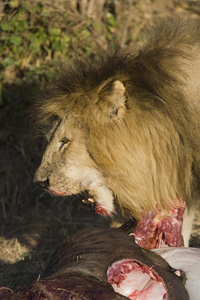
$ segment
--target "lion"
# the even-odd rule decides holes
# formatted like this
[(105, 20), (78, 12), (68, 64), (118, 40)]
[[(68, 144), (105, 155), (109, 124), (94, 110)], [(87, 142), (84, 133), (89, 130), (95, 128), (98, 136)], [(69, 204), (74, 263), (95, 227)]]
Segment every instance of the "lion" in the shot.
[[(156, 239), (160, 246), (166, 245), (171, 246), (187, 246), (190, 234), (195, 206), (198, 202), (200, 186), (200, 79), (200, 20), (167, 19), (148, 32), (148, 39), (140, 49), (124, 49), (118, 46), (113, 50), (104, 53), (100, 53), (97, 59), (75, 59), (73, 64), (66, 66), (59, 79), (45, 91), (37, 102), (35, 114), (41, 127), (45, 124), (50, 124), (51, 128), (47, 135), (48, 144), (40, 165), (35, 174), (35, 181), (53, 195), (63, 196), (81, 193), (87, 191), (88, 195), (87, 201), (96, 212), (105, 215), (111, 216), (116, 213), (116, 208), (120, 209), (123, 215), (137, 218), (141, 229), (138, 240), (148, 235), (148, 243), (153, 243), (150, 231), (158, 234)], [(179, 243), (176, 237), (170, 242), (172, 232), (180, 233), (183, 219), (183, 242), (181, 233)], [(168, 235), (168, 243), (163, 242)], [(150, 244), (145, 248), (152, 248)], [(145, 243), (140, 244), (145, 247)], [(155, 222), (157, 227), (155, 231)]]

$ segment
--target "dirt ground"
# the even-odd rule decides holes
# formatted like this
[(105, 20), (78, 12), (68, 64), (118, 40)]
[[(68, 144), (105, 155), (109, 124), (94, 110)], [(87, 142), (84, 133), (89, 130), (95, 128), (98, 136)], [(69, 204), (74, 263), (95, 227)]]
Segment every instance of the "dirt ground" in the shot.
[[(88, 207), (82, 203), (80, 197), (60, 198), (53, 198), (33, 183), (34, 172), (39, 164), (44, 146), (42, 141), (33, 137), (28, 121), (25, 120), (25, 111), (21, 105), (20, 99), (24, 98), (26, 91), (21, 89), (12, 93), (12, 86), (8, 86), (8, 91), (12, 96), (16, 97), (16, 101), (0, 110), (0, 286), (6, 286), (13, 288), (26, 284), (36, 279), (43, 271), (51, 255), (55, 248), (62, 239), (79, 229), (88, 226), (95, 225), (108, 226), (111, 221), (88, 212)], [(149, 24), (153, 24), (157, 19), (172, 15), (178, 15), (196, 17), (200, 14), (200, 6), (199, 1), (145, 0), (143, 1), (136, 1), (133, 12), (136, 21), (133, 33), (133, 39), (135, 39), (143, 28)], [(200, 211), (196, 211), (191, 241), (190, 246), (200, 247)]]

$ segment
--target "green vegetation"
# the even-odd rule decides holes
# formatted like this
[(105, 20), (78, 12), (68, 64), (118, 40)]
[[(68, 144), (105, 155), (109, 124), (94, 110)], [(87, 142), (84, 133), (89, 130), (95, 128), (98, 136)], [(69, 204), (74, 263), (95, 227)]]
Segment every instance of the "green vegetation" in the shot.
[[(36, 0), (32, 1), (14, 0), (3, 5), (0, 17), (0, 49), (1, 53), (0, 62), (0, 105), (13, 100), (4, 91), (6, 86), (11, 84), (18, 87), (24, 84), (38, 87), (42, 85), (56, 74), (56, 70), (63, 61), (68, 61), (75, 56), (94, 55), (97, 45), (104, 49), (108, 39), (109, 41), (116, 28), (116, 19), (114, 15), (105, 8), (101, 21), (95, 18), (89, 18), (86, 12), (82, 14), (78, 5), (75, 10), (71, 5), (72, 1), (67, 1), (61, 0), (54, 3), (50, 0), (42, 1)], [(104, 33), (104, 38), (99, 37)]]

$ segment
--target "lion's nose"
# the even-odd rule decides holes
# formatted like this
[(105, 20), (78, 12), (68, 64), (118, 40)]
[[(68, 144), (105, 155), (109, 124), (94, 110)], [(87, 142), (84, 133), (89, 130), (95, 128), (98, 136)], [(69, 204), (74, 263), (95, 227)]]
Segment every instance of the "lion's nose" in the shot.
[(47, 189), (49, 185), (49, 179), (47, 178), (46, 180), (42, 181), (36, 181), (36, 183), (40, 186), (45, 189)]

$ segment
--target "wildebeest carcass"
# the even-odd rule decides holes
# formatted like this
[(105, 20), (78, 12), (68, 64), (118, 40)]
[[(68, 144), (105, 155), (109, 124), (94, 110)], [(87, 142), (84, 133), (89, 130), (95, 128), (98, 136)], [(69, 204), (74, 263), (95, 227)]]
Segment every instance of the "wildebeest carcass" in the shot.
[(185, 277), (184, 272), (171, 268), (165, 260), (154, 252), (140, 248), (134, 241), (134, 237), (127, 234), (119, 229), (111, 228), (86, 228), (72, 236), (63, 242), (53, 255), (41, 279), (37, 281), (27, 288), (21, 289), (11, 295), (9, 291), (5, 291), (0, 294), (0, 299), (20, 300), (24, 299), (33, 300), (52, 299), (56, 300), (67, 299), (79, 300), (92, 299), (104, 300), (111, 299), (152, 299), (189, 300), (188, 293), (184, 286)]

